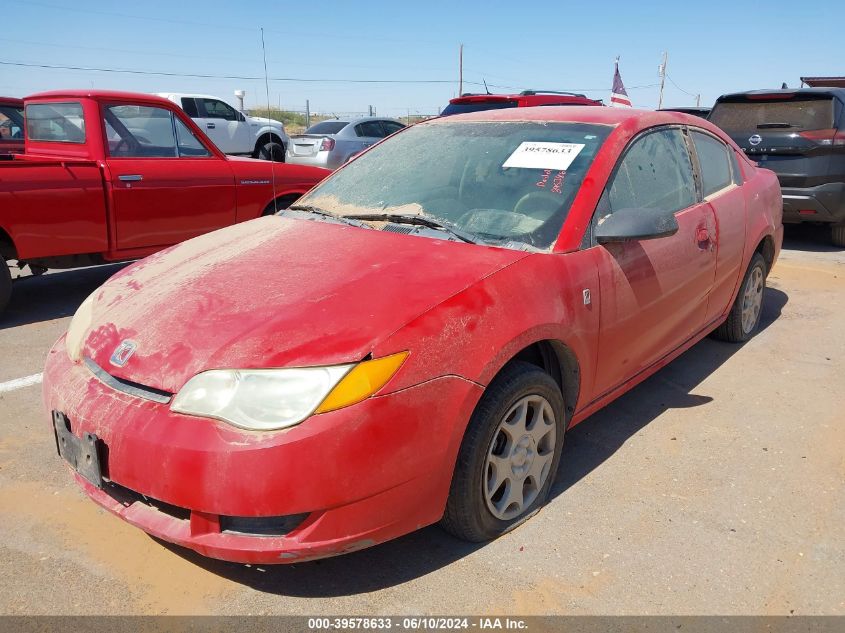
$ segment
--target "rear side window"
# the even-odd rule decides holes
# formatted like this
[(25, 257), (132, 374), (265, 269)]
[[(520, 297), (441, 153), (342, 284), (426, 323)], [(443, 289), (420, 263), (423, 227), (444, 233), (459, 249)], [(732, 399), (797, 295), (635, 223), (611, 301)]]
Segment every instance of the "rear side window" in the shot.
[(392, 134), (406, 127), (400, 123), (393, 121), (381, 121), (382, 125), (387, 135)]
[(660, 209), (670, 212), (676, 212), (693, 205), (696, 199), (692, 167), (689, 154), (680, 131), (676, 129), (665, 129), (649, 133), (635, 140), (623, 156), (608, 188), (607, 201), (609, 205), (604, 214), (626, 208), (649, 208)]
[(792, 100), (733, 102), (722, 102), (715, 105), (708, 120), (729, 133), (753, 133), (760, 129), (781, 129), (795, 131), (829, 129), (834, 127), (834, 107), (832, 98), (816, 99), (790, 99)]
[(368, 137), (383, 138), (385, 134), (379, 122), (377, 121), (367, 121), (360, 124), (355, 127), (356, 135), (360, 137)]
[(77, 101), (67, 103), (56, 103), (32, 104), (25, 106), (27, 135), (31, 140), (54, 142), (75, 143), (80, 144), (85, 142), (85, 124), (82, 106)]
[(348, 125), (348, 122), (340, 121), (323, 121), (312, 126), (305, 131), (305, 134), (338, 134), (342, 129)]
[(704, 196), (708, 196), (732, 184), (732, 179), (727, 147), (721, 142), (711, 136), (698, 132), (693, 131), (691, 134), (700, 166)]
[(198, 118), (199, 116), (198, 110), (196, 102), (194, 98), (182, 98), (181, 102), (183, 110), (187, 113), (189, 117), (194, 118)]

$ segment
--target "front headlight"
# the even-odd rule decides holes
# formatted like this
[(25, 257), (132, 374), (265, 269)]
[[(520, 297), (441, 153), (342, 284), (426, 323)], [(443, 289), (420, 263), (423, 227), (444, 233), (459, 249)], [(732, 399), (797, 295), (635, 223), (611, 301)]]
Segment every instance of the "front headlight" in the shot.
[(181, 413), (218, 419), (238, 427), (250, 430), (276, 430), (296, 425), (314, 413), (322, 413), (354, 404), (376, 393), (397, 371), (407, 356), (407, 351), (393, 355), (356, 364), (306, 368), (238, 370), (211, 370), (196, 375), (178, 392), (171, 405), (172, 410)]
[(95, 291), (84, 300), (75, 313), (70, 323), (65, 340), (67, 353), (70, 359), (74, 362), (78, 362), (81, 360), (84, 338), (90, 328), (93, 318), (93, 309), (94, 297), (97, 291)]

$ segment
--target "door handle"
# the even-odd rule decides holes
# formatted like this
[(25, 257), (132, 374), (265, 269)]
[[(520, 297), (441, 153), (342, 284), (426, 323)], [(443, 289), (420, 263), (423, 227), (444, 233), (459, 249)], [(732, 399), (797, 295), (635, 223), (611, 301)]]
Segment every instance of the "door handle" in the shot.
[(216, 124), (214, 123), (207, 123), (207, 127), (208, 129), (212, 129), (216, 128)]
[(710, 233), (706, 227), (698, 227), (696, 234), (696, 239), (699, 244), (707, 242), (710, 242)]
[(133, 175), (119, 175), (118, 177), (120, 181), (129, 182), (135, 182), (143, 180), (143, 176), (138, 174)]

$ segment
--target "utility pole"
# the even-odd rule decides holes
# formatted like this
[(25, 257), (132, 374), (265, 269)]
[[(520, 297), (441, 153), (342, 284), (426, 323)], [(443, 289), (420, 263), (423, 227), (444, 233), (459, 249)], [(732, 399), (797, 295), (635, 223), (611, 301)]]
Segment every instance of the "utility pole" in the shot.
[(699, 93), (696, 97), (696, 107), (700, 107), (700, 99), (701, 95)]
[(462, 89), (463, 81), (463, 44), (460, 44), (459, 51), (459, 85), (458, 96), (461, 96), (463, 93), (463, 87)]
[(660, 80), (660, 87), (659, 96), (658, 109), (662, 109), (663, 96), (668, 58), (668, 52), (664, 51), (663, 56), (663, 60), (659, 68)]
[(305, 124), (306, 128), (310, 128), (310, 101), (306, 99), (305, 120)]

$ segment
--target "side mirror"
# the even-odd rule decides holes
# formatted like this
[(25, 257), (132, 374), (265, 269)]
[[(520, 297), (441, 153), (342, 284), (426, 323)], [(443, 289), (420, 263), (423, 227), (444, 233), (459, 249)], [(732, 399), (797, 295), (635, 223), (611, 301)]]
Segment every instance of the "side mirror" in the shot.
[(623, 208), (601, 219), (595, 228), (594, 237), (599, 244), (654, 239), (673, 235), (680, 229), (674, 214), (661, 209), (643, 208)]

